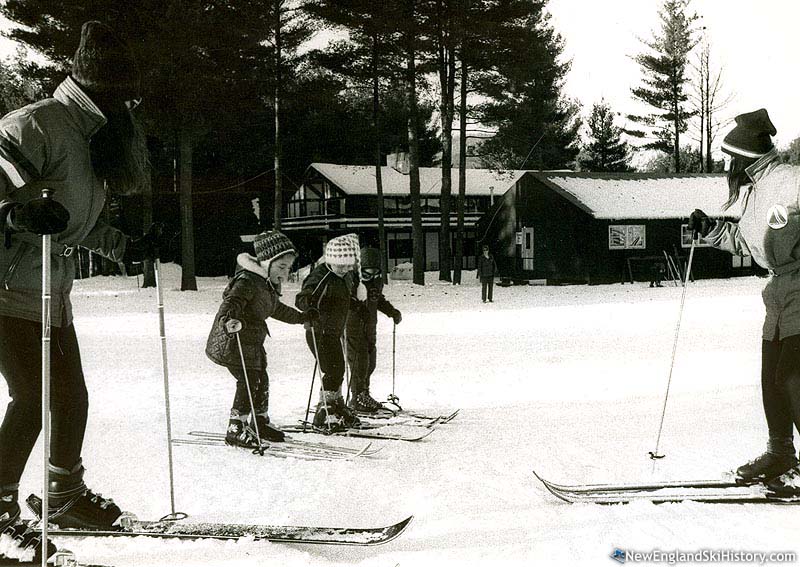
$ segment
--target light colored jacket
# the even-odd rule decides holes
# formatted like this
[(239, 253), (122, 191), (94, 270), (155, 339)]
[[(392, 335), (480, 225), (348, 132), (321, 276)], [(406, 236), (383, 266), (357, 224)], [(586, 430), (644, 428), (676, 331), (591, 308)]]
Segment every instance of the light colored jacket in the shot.
[(742, 197), (742, 214), (739, 222), (719, 222), (705, 239), (715, 247), (739, 255), (749, 255), (761, 266), (769, 270), (771, 275), (762, 293), (766, 311), (763, 333), (764, 340), (782, 339), (788, 336), (800, 335), (800, 202), (800, 167), (780, 163), (776, 150), (772, 150), (745, 170), (753, 181)]
[[(40, 196), (43, 188), (53, 189), (52, 198), (62, 204), (71, 214), (66, 231), (52, 236), (51, 279), (51, 321), (54, 326), (68, 326), (72, 320), (70, 297), (75, 271), (76, 254), (64, 256), (65, 247), (80, 245), (114, 261), (121, 261), (128, 239), (119, 231), (98, 220), (104, 208), (106, 198), (103, 181), (96, 176), (91, 165), (89, 139), (107, 121), (101, 111), (70, 77), (59, 85), (52, 97), (11, 112), (0, 120), (0, 210), (8, 209), (14, 201), (23, 203)], [(42, 266), (41, 237), (31, 233), (16, 233), (11, 236), (9, 247), (0, 243), (0, 315), (41, 322)]]

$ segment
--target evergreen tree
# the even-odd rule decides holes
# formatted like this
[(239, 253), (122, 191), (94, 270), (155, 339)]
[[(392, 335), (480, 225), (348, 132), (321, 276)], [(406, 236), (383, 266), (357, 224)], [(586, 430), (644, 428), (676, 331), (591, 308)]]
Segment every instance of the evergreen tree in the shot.
[(482, 123), (495, 127), (498, 134), (481, 145), (481, 152), (488, 166), (518, 169), (550, 169), (570, 167), (578, 152), (579, 106), (576, 102), (563, 99), (560, 92), (570, 63), (558, 63), (563, 50), (563, 41), (550, 24), (550, 15), (545, 11), (547, 0), (501, 0), (483, 6), (483, 28), (487, 36), (482, 40), (484, 62), (478, 62), (479, 70), (473, 73), (471, 81), (475, 92), (489, 99), (480, 107)]
[(604, 100), (593, 106), (591, 115), (587, 123), (590, 139), (589, 143), (584, 146), (585, 160), (581, 162), (582, 169), (594, 172), (626, 172), (632, 170), (628, 165), (628, 147), (626, 142), (621, 139), (622, 129), (614, 125), (614, 115), (609, 106)]
[(642, 68), (644, 86), (631, 89), (635, 98), (654, 108), (654, 112), (644, 115), (629, 115), (629, 119), (642, 125), (646, 130), (632, 129), (625, 132), (635, 137), (649, 140), (640, 147), (645, 149), (662, 151), (673, 156), (674, 172), (682, 172), (681, 151), (681, 134), (686, 132), (692, 112), (687, 107), (686, 85), (689, 80), (687, 69), (689, 55), (696, 43), (693, 25), (698, 16), (688, 13), (689, 0), (664, 0), (659, 13), (661, 27), (652, 40), (643, 42), (651, 50), (634, 57)]

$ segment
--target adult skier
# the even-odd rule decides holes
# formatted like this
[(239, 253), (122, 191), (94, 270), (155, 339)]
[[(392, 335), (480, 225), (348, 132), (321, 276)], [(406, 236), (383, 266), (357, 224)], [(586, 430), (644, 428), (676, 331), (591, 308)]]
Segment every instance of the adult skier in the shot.
[(793, 425), (800, 430), (800, 212), (797, 207), (800, 190), (800, 167), (781, 163), (771, 139), (777, 132), (764, 108), (735, 117), (736, 126), (724, 137), (721, 150), (730, 156), (728, 175), (729, 197), (726, 208), (737, 202), (742, 191), (742, 214), (738, 223), (711, 220), (703, 211), (695, 209), (690, 218), (690, 227), (701, 234), (714, 247), (739, 255), (749, 255), (771, 274), (762, 293), (766, 311), (762, 334), (761, 388), (763, 404), (769, 435), (766, 452), (752, 461), (738, 468), (736, 472), (739, 481), (745, 483), (764, 481), (773, 492), (782, 495), (800, 495), (800, 470), (793, 443)]
[(402, 314), (383, 296), (383, 281), (381, 277), (381, 256), (379, 248), (363, 248), (360, 253), (360, 279), (366, 289), (366, 300), (352, 302), (347, 321), (347, 349), (350, 368), (350, 407), (357, 412), (374, 413), (383, 406), (370, 395), (370, 378), (376, 366), (376, 333), (378, 311), (393, 319), (395, 325), (402, 321)]
[[(72, 62), (71, 74), (59, 85), (52, 97), (11, 112), (0, 120), (0, 225), (5, 233), (0, 252), (0, 370), (7, 384), (11, 399), (0, 427), (0, 532), (19, 528), (18, 484), (41, 429), (42, 249), (41, 234), (52, 234), (51, 393), (52, 433), (49, 462), (49, 521), (63, 528), (113, 529), (122, 511), (113, 501), (87, 489), (81, 457), (87, 418), (88, 400), (70, 300), (76, 262), (75, 247), (80, 245), (112, 260), (135, 262), (154, 257), (160, 238), (154, 230), (135, 241), (100, 220), (107, 196), (104, 184), (120, 194), (135, 191), (148, 180), (145, 139), (129, 111), (139, 102), (139, 73), (129, 48), (109, 27), (95, 20), (82, 25), (80, 43)], [(42, 197), (43, 188), (53, 190), (52, 198)]]

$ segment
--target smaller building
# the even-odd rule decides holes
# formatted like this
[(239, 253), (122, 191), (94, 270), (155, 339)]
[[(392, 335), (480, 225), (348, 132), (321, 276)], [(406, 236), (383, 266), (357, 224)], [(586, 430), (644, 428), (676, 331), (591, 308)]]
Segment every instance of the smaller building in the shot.
[[(287, 203), (281, 227), (302, 251), (301, 264), (318, 259), (327, 241), (334, 236), (350, 232), (358, 233), (362, 244), (378, 247), (378, 202), (375, 167), (314, 163), (307, 169), (302, 185)], [(381, 167), (384, 219), (389, 269), (400, 263), (412, 261), (413, 251), (409, 174), (402, 156), (391, 155), (388, 162), (393, 165)], [(465, 233), (462, 269), (475, 269), (475, 225), (492, 206), (495, 199), (506, 193), (524, 175), (524, 171), (468, 169), (466, 175), (464, 218)], [(420, 172), (422, 220), (424, 234), (425, 270), (439, 269), (439, 234), (442, 226), (440, 205), (442, 170), (437, 167), (421, 167)], [(453, 251), (457, 224), (456, 199), (458, 192), (458, 169), (451, 170), (452, 188), (450, 223), (451, 235), (451, 249)]]
[[(562, 172), (525, 172), (478, 224), (477, 241), (489, 244), (497, 260), (500, 276), (508, 280), (541, 280), (549, 284), (570, 283), (601, 283), (648, 280), (656, 270), (677, 274), (684, 269), (692, 239), (687, 223), (689, 214), (696, 208), (704, 210), (709, 216), (737, 221), (739, 206), (724, 211), (722, 206), (729, 196), (725, 174), (609, 174)], [(712, 248), (701, 240), (696, 246), (692, 269), (693, 277), (724, 277), (757, 273), (759, 269), (751, 261), (750, 257), (738, 257)]]

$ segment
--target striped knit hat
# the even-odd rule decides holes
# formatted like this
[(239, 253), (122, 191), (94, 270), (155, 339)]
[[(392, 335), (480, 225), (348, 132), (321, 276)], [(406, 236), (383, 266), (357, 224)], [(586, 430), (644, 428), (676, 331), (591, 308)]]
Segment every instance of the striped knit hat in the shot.
[(348, 234), (331, 239), (327, 244), (325, 250), (325, 262), (330, 265), (344, 265), (355, 266), (359, 261), (359, 249), (358, 236), (355, 234)]
[(288, 237), (279, 232), (264, 232), (257, 235), (254, 240), (254, 246), (258, 262), (266, 263), (264, 267), (268, 270), (270, 263), (279, 257), (289, 253), (297, 255), (296, 249)]
[(721, 150), (731, 155), (752, 158), (760, 158), (771, 150), (773, 146), (770, 136), (774, 136), (777, 132), (768, 115), (766, 109), (760, 109), (755, 111), (739, 115), (735, 119), (736, 125), (725, 137), (721, 145)]

